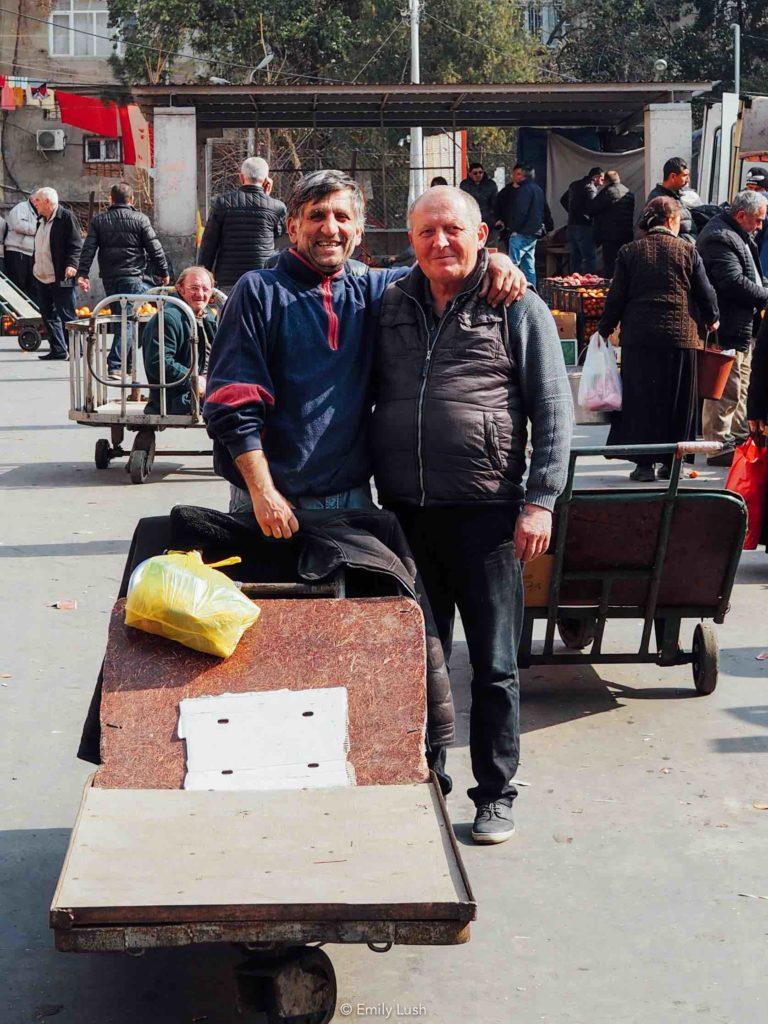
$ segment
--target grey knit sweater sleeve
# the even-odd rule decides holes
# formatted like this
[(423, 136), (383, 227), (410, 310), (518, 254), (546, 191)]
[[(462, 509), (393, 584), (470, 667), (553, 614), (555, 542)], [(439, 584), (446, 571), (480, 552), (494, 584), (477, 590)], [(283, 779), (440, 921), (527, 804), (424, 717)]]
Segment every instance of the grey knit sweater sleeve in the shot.
[(538, 295), (530, 291), (508, 309), (510, 345), (518, 366), (520, 382), (526, 413), (531, 423), (532, 454), (526, 489), (526, 502), (552, 510), (566, 484), (573, 423), (573, 402), (558, 333), (551, 313)]

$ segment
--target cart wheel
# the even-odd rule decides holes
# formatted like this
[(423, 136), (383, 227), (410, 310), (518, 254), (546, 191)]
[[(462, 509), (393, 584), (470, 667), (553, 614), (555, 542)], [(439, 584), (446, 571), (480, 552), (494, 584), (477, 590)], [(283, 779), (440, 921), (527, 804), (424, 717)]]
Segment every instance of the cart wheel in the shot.
[(717, 635), (712, 625), (699, 623), (695, 627), (692, 644), (692, 669), (695, 687), (699, 695), (709, 695), (714, 691), (717, 685), (719, 670), (719, 651)]
[(560, 637), (567, 648), (574, 650), (581, 650), (590, 645), (595, 637), (596, 621), (592, 618), (570, 618), (562, 616), (557, 619), (557, 626)]
[(150, 452), (140, 449), (136, 449), (130, 452), (127, 467), (132, 483), (137, 484), (143, 484), (148, 479), (151, 469)]
[(42, 338), (38, 330), (33, 327), (26, 327), (21, 330), (18, 336), (18, 342), (19, 346), (23, 351), (30, 352), (36, 351), (41, 346)]
[(96, 441), (94, 458), (97, 469), (104, 470), (108, 468), (111, 460), (112, 450), (110, 443), (107, 439), (102, 438)]
[(282, 954), (253, 958), (240, 965), (235, 971), (238, 988), (240, 1011), (259, 1010), (266, 1013), (267, 1024), (328, 1024), (334, 1018), (337, 996), (337, 986), (334, 968), (327, 954), (319, 948), (302, 948)]

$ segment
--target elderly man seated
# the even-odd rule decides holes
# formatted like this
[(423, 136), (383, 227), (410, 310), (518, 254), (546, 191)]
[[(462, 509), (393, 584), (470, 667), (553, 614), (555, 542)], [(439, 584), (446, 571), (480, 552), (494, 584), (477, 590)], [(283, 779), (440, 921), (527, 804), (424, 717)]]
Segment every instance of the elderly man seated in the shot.
[[(191, 332), (188, 320), (176, 305), (167, 302), (165, 309), (164, 341), (162, 357), (164, 363), (166, 383), (180, 382), (166, 391), (166, 413), (170, 415), (185, 415), (191, 412), (191, 382), (188, 374), (192, 357)], [(175, 287), (177, 296), (189, 305), (195, 315), (197, 323), (197, 351), (198, 393), (201, 401), (205, 393), (206, 380), (205, 375), (212, 342), (217, 330), (217, 319), (208, 306), (214, 287), (214, 280), (209, 270), (200, 266), (192, 266), (183, 270), (177, 279)], [(150, 384), (160, 383), (160, 368), (159, 317), (157, 313), (145, 326), (141, 342), (147, 379)], [(160, 388), (150, 388), (150, 398), (145, 408), (146, 413), (161, 414)]]
[[(409, 542), (430, 603), (447, 662), (450, 658), (455, 609), (461, 613), (473, 672), (469, 751), (477, 785), (468, 794), (477, 807), (472, 837), (478, 843), (501, 843), (513, 834), (512, 803), (517, 793), (513, 780), (519, 761), (519, 693), (517, 654), (523, 619), (522, 563), (542, 555), (549, 545), (554, 504), (566, 483), (572, 424), (572, 399), (555, 324), (547, 307), (531, 289), (507, 309), (490, 307), (479, 292), (489, 258), (483, 247), (489, 232), (476, 201), (460, 189), (435, 186), (418, 198), (409, 211), (409, 235), (418, 264), (411, 274), (388, 286), (382, 300), (374, 372), (377, 394), (372, 430), (375, 481), (381, 503), (397, 515)], [(525, 484), (527, 422), (531, 423), (532, 456)]]

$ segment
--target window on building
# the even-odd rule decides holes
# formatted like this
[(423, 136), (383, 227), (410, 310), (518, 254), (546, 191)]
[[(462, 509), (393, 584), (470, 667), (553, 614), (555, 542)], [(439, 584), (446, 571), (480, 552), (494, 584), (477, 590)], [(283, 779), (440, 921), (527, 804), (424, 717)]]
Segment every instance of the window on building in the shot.
[(122, 159), (121, 139), (117, 138), (107, 138), (96, 136), (91, 136), (83, 139), (84, 153), (84, 160), (85, 164), (96, 163), (121, 163)]
[(524, 10), (524, 26), (529, 33), (539, 39), (545, 44), (549, 44), (551, 35), (557, 23), (558, 17), (557, 0), (527, 0)]
[(108, 27), (108, 7), (107, 0), (54, 0), (50, 14), (49, 51), (52, 56), (87, 57), (110, 57), (116, 48), (111, 39), (115, 30)]

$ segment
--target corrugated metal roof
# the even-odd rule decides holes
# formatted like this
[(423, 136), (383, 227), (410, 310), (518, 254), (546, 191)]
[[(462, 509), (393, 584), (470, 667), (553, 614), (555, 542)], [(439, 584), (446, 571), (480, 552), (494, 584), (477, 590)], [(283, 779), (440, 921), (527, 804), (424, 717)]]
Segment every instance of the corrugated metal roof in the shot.
[(600, 83), (513, 83), (501, 85), (308, 85), (298, 86), (232, 85), (134, 85), (131, 90), (136, 101), (149, 108), (160, 106), (195, 107), (199, 127), (329, 128), (394, 127), (465, 127), (484, 126), (509, 127), (630, 127), (640, 122), (646, 104), (688, 101), (694, 96), (711, 90), (713, 82), (651, 83)]

